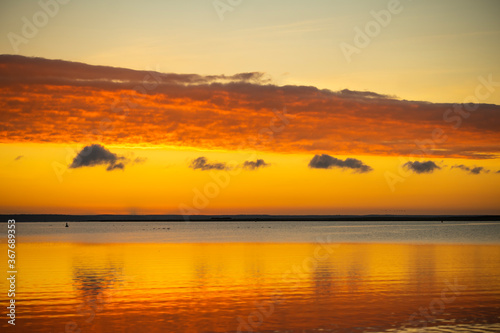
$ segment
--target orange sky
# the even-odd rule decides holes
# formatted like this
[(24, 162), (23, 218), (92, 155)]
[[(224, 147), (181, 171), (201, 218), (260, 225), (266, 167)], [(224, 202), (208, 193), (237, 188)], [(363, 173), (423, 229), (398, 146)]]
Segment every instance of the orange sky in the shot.
[[(208, 76), (193, 74), (174, 74), (90, 65), (65, 61), (2, 55), (0, 59), (1, 179), (6, 189), (0, 207), (1, 213), (234, 214), (500, 214), (500, 196), (500, 106), (492, 104), (447, 104), (404, 100), (367, 91), (330, 91), (311, 86), (275, 85), (262, 73)], [(478, 80), (477, 99), (485, 97), (491, 87)]]

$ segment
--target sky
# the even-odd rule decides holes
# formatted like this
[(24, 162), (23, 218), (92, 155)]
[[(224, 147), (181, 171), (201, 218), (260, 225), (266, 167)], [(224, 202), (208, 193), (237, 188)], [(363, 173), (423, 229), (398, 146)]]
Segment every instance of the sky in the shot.
[(500, 67), (497, 60), (500, 49), (499, 1), (258, 1), (239, 0), (143, 1), (41, 1), (3, 1), (0, 6), (0, 179), (4, 187), (0, 203), (0, 213), (139, 214), (500, 214)]

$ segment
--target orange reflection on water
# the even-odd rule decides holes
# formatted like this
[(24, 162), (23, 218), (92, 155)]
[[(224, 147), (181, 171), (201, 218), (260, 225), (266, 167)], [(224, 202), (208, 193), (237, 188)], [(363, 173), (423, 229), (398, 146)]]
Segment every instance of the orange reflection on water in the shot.
[[(17, 331), (44, 332), (212, 332), (276, 331), (283, 332), (351, 331), (356, 327), (378, 331), (389, 329), (401, 329), (405, 326), (476, 324), (498, 323), (500, 308), (500, 246), (492, 245), (314, 244), (219, 243), (215, 244), (132, 244), (23, 243), (18, 245)], [(7, 291), (7, 283), (2, 280), (0, 287)], [(3, 320), (2, 327), (12, 330)]]

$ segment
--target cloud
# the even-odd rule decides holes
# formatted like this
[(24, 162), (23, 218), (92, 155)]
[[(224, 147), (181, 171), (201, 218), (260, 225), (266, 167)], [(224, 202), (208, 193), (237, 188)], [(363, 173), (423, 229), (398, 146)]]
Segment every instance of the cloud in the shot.
[(470, 174), (477, 175), (483, 173), (488, 173), (491, 171), (489, 170), (488, 170), (483, 167), (475, 167), (477, 166), (471, 167), (473, 168), (463, 165), (455, 165), (451, 167), (453, 168), (457, 168), (467, 172)]
[[(245, 82), (263, 84), (270, 83), (270, 77), (264, 73), (258, 72), (252, 72), (240, 73), (233, 75), (207, 75), (189, 74), (161, 73), (154, 70), (148, 71), (144, 71), (113, 67), (105, 66), (96, 66), (83, 63), (60, 60), (53, 60), (36, 57), (27, 57), (16, 55), (0, 55), (0, 64), (4, 64), (11, 67), (2, 69), (2, 74), (1, 81), (13, 83), (24, 82), (40, 83), (49, 81), (56, 82), (69, 82), (77, 80), (84, 85), (101, 83), (101, 87), (107, 83), (118, 84), (132, 84), (144, 82), (152, 83), (159, 82), (166, 84), (195, 85), (217, 83), (240, 82)], [(18, 70), (17, 75), (14, 70)]]
[(417, 161), (410, 161), (404, 164), (404, 165), (407, 169), (412, 171), (418, 174), (429, 173), (431, 173), (438, 169), (442, 169), (432, 161), (421, 162)]
[(108, 166), (107, 171), (111, 171), (116, 169), (120, 169), (123, 170), (125, 166), (122, 162), (119, 163), (111, 165)]
[(195, 170), (200, 170), (204, 171), (209, 170), (223, 170), (227, 169), (227, 167), (225, 163), (208, 163), (206, 158), (204, 157), (198, 157), (192, 161), (189, 167)]
[(125, 165), (125, 157), (114, 154), (104, 147), (98, 144), (93, 144), (83, 148), (77, 155), (73, 160), (71, 165), (68, 167), (72, 168), (89, 167), (100, 165), (107, 165), (107, 171), (110, 171), (118, 169), (124, 169)]
[(352, 91), (348, 89), (344, 89), (338, 93), (342, 96), (348, 97), (363, 98), (379, 98), (383, 99), (387, 98), (391, 98), (391, 96), (378, 94), (373, 92), (366, 91), (360, 92), (362, 91)]
[(266, 167), (270, 165), (267, 163), (262, 159), (258, 159), (255, 161), (246, 161), (243, 163), (243, 167), (244, 169), (253, 170), (263, 167)]
[(25, 155), (20, 155), (16, 157), (15, 157), (14, 161), (17, 161), (23, 158), (24, 156)]
[(136, 164), (142, 164), (146, 162), (147, 160), (147, 158), (143, 157), (137, 157), (131, 161), (133, 162), (131, 163)]
[[(0, 143), (20, 142), (83, 143), (97, 139), (105, 145), (111, 144), (163, 146), (167, 145), (226, 150), (251, 149), (284, 153), (302, 153), (319, 154), (325, 151), (334, 151), (339, 155), (375, 155), (388, 156), (430, 154), (435, 157), (486, 159), (500, 156), (500, 105), (478, 104), (473, 117), (462, 118), (466, 111), (460, 109), (460, 104), (402, 100), (375, 92), (343, 90), (335, 91), (308, 86), (285, 85), (279, 86), (272, 83), (266, 74), (257, 72), (223, 75), (178, 74), (91, 65), (67, 61), (7, 55), (0, 55), (0, 110)], [(419, 137), (425, 144), (424, 149), (414, 142)]]
[(338, 159), (326, 154), (320, 155), (315, 155), (309, 163), (309, 168), (325, 169), (329, 169), (334, 167), (351, 169), (357, 172), (364, 173), (372, 171), (373, 169), (359, 160), (354, 158), (347, 158), (344, 160)]

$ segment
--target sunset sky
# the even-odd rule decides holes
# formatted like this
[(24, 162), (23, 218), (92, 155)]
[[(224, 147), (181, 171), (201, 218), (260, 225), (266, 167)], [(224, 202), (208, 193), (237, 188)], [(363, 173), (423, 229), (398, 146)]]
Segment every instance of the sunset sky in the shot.
[(198, 0), (182, 1), (40, 1), (3, 1), (0, 5), (0, 175), (2, 186), (0, 213), (131, 214), (500, 214), (500, 19), (499, 1), (259, 1)]

